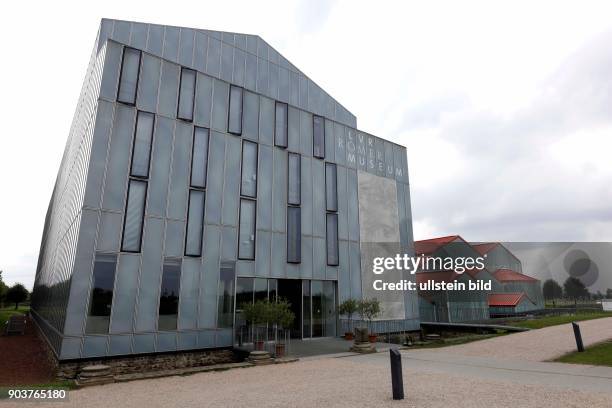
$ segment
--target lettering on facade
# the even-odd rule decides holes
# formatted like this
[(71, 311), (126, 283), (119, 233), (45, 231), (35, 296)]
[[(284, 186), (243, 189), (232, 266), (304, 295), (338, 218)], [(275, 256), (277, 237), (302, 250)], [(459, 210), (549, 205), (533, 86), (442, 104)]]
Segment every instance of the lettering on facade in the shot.
[(374, 170), (389, 177), (401, 178), (404, 172), (402, 167), (395, 166), (392, 164), (386, 164), (385, 159), (384, 144), (380, 143), (378, 147), (374, 137), (368, 136), (361, 133), (356, 135), (353, 130), (349, 130), (345, 140), (342, 136), (337, 137), (337, 148), (339, 155), (336, 157), (340, 157), (346, 149), (346, 165), (356, 166), (374, 171)]

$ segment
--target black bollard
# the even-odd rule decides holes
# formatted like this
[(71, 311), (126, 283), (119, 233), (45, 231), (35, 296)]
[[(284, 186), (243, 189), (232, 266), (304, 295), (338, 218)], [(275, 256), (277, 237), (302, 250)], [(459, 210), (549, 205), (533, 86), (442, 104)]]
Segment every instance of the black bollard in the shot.
[(584, 348), (580, 329), (579, 325), (574, 322), (572, 322), (573, 329), (575, 337), (578, 352), (584, 352)]
[(400, 400), (404, 399), (403, 381), (402, 372), (401, 353), (396, 349), (390, 349), (390, 362), (391, 368), (392, 386), (393, 400)]

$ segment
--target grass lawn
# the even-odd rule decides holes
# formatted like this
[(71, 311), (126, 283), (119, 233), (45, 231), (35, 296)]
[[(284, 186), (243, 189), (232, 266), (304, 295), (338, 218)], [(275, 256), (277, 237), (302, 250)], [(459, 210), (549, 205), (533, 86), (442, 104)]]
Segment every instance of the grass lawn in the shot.
[(5, 323), (11, 315), (16, 314), (22, 314), (26, 313), (29, 309), (29, 306), (21, 306), (16, 310), (15, 311), (14, 304), (13, 306), (9, 306), (4, 308), (0, 308), (0, 332), (4, 330), (5, 324)]
[(612, 341), (606, 341), (586, 348), (584, 352), (574, 352), (563, 356), (557, 359), (556, 361), (567, 363), (582, 364), (595, 365), (612, 366)]
[(533, 329), (537, 329), (557, 325), (570, 323), (574, 321), (580, 321), (589, 320), (608, 317), (612, 317), (612, 312), (579, 313), (574, 314), (555, 316), (550, 316), (538, 318), (534, 318), (533, 320), (525, 320), (510, 322), (508, 322), (508, 325)]

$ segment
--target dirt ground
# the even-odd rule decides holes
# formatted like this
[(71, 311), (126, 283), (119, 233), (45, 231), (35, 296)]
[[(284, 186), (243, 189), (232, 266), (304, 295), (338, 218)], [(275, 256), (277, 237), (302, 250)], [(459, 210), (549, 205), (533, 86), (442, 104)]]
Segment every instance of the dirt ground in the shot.
[[(54, 380), (54, 372), (53, 367), (47, 357), (43, 342), (36, 334), (32, 321), (28, 318), (25, 334), (6, 336), (3, 331), (0, 336), (0, 386), (4, 386), (28, 384), (47, 383)], [(10, 369), (5, 369), (5, 367), (10, 367)]]

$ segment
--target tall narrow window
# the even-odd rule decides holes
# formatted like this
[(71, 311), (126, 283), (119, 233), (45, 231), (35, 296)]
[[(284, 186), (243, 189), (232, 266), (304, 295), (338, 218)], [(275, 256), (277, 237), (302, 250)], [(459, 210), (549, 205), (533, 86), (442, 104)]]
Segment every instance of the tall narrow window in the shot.
[(338, 215), (335, 213), (326, 213), (326, 221), (327, 261), (327, 265), (334, 266), (339, 266), (338, 234)]
[(152, 142), (154, 126), (154, 114), (142, 111), (138, 111), (132, 156), (131, 172), (131, 176), (147, 178), (149, 173), (149, 166)]
[(205, 128), (194, 127), (193, 145), (192, 152), (191, 179), (190, 183), (192, 187), (202, 188), (206, 188), (207, 166), (209, 135), (209, 130)]
[(220, 267), (218, 295), (218, 312), (217, 327), (222, 328), (233, 327), (234, 309), (234, 298), (235, 266), (235, 262), (231, 261), (222, 261)]
[(288, 139), (288, 106), (286, 103), (276, 102), (275, 111), (275, 145), (281, 147), (286, 148)]
[(233, 134), (240, 135), (242, 134), (242, 121), (243, 99), (243, 89), (239, 87), (231, 85), (230, 88), (230, 100), (229, 104), (228, 127), (228, 132)]
[(248, 199), (240, 199), (240, 206), (239, 237), (238, 254), (238, 258), (246, 260), (255, 260), (255, 230), (256, 226), (255, 222), (256, 210), (256, 202)]
[(120, 74), (119, 87), (117, 98), (117, 101), (133, 105), (136, 103), (136, 97), (139, 73), (141, 56), (141, 51), (132, 48), (125, 47), (123, 51), (122, 65)]
[(325, 157), (325, 129), (324, 118), (320, 116), (313, 115), (313, 156), (317, 158), (324, 159)]
[(301, 263), (301, 207), (288, 206), (287, 211), (287, 262), (292, 263)]
[(196, 72), (187, 68), (181, 68), (181, 74), (179, 92), (178, 112), (177, 114), (178, 118), (189, 121), (193, 120), (194, 99), (196, 86)]
[(301, 201), (301, 158), (299, 154), (289, 153), (288, 158), (288, 204), (293, 205), (300, 205)]
[(131, 252), (140, 252), (143, 222), (147, 187), (147, 182), (135, 179), (130, 179), (129, 183), (124, 225), (122, 245), (122, 251)]
[(202, 250), (202, 244), (203, 222), (205, 202), (205, 191), (192, 189), (189, 193), (189, 202), (188, 209), (187, 228), (185, 244), (185, 255), (198, 257), (201, 256)]
[(240, 195), (248, 197), (255, 198), (257, 194), (257, 177), (258, 155), (258, 144), (243, 139), (242, 152), (241, 188)]
[(326, 198), (326, 210), (329, 211), (334, 212), (338, 211), (337, 184), (337, 169), (336, 164), (330, 163), (325, 163), (325, 176)]
[(179, 301), (180, 287), (181, 261), (177, 259), (166, 259), (163, 266), (162, 279), (159, 304), (158, 331), (171, 331), (177, 329), (177, 322)]
[(91, 292), (85, 332), (88, 334), (108, 334), (113, 294), (116, 264), (117, 255), (96, 254), (95, 259), (93, 273), (93, 282)]

